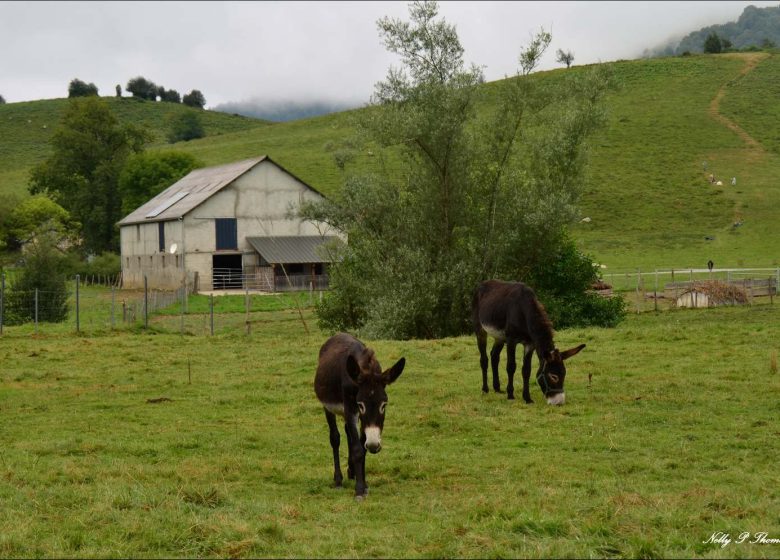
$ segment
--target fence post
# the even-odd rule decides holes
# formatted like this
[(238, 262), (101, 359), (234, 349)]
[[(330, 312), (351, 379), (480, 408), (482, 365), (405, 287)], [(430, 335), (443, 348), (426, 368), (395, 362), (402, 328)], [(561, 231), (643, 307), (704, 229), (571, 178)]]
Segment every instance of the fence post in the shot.
[(4, 305), (5, 305), (5, 273), (4, 271), (0, 273), (0, 335), (4, 334), (3, 333)]
[(79, 333), (80, 331), (80, 307), (79, 292), (80, 276), (78, 273), (75, 278), (75, 291), (76, 323), (76, 332)]
[(773, 305), (773, 278), (770, 276), (768, 279), (768, 291), (770, 299), (770, 305)]
[(146, 275), (144, 275), (144, 329), (148, 329), (148, 279)]
[(641, 293), (640, 286), (642, 282), (641, 270), (637, 268), (637, 274), (636, 297), (636, 304), (637, 314), (641, 313), (640, 312), (640, 301)]
[(183, 336), (184, 333), (184, 327), (185, 319), (184, 319), (186, 303), (185, 302), (187, 297), (186, 290), (186, 277), (183, 281), (181, 289), (182, 296), (181, 303), (181, 314), (180, 327), (180, 331)]
[(655, 273), (654, 294), (654, 311), (657, 312), (658, 310), (658, 272), (656, 268)]
[(39, 290), (36, 286), (34, 294), (34, 324), (35, 326), (34, 331), (37, 336), (38, 331), (39, 297)]
[(247, 286), (245, 293), (245, 311), (246, 333), (247, 335), (250, 334), (250, 309), (249, 290)]
[(115, 288), (112, 283), (111, 288), (111, 329), (112, 331), (115, 327)]
[(210, 317), (210, 333), (212, 337), (214, 334), (214, 296), (212, 292), (209, 297)]

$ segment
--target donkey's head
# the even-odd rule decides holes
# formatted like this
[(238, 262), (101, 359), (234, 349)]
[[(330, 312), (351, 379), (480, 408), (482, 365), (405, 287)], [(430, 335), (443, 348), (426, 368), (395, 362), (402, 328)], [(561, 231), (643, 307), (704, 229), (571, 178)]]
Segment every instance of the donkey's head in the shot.
[(554, 405), (561, 405), (565, 403), (564, 383), (566, 372), (564, 361), (580, 352), (585, 347), (585, 343), (578, 346), (562, 352), (557, 349), (547, 352), (544, 356), (543, 362), (537, 374), (537, 381), (549, 404)]
[(361, 428), (365, 436), (365, 448), (372, 453), (378, 453), (381, 449), (381, 434), (383, 427), (387, 402), (386, 386), (394, 382), (402, 374), (405, 364), (405, 358), (401, 358), (398, 362), (389, 369), (383, 372), (372, 351), (367, 348), (357, 360), (351, 354), (347, 359), (347, 372), (358, 388), (356, 401), (358, 406)]

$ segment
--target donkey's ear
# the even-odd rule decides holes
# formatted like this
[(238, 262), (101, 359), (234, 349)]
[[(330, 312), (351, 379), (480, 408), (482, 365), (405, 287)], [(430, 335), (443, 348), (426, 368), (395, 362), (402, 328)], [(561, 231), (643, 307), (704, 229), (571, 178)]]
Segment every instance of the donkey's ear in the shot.
[(405, 358), (402, 358), (388, 370), (384, 372), (384, 376), (386, 377), (388, 385), (392, 383), (400, 376), (404, 369), (405, 365)]
[(352, 355), (348, 355), (346, 365), (347, 372), (352, 381), (356, 383), (358, 382), (358, 378), (360, 374), (360, 369), (358, 363)]
[(582, 344), (578, 346), (565, 351), (560, 354), (563, 361), (575, 355), (585, 348), (586, 344)]

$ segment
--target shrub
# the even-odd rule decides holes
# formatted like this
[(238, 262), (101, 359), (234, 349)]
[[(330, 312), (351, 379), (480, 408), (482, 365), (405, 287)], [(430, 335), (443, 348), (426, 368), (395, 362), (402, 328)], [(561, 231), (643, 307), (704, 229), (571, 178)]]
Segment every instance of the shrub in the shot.
[(20, 324), (35, 320), (35, 291), (38, 290), (38, 320), (46, 322), (62, 322), (67, 318), (68, 310), (67, 306), (66, 261), (64, 256), (55, 246), (55, 240), (49, 236), (43, 235), (30, 244), (25, 252), (25, 265), (17, 275), (7, 291), (4, 320), (7, 324)]
[(169, 143), (174, 143), (180, 141), (188, 141), (194, 139), (205, 137), (205, 132), (200, 119), (196, 113), (189, 111), (176, 117), (172, 121), (171, 128), (168, 135), (168, 139)]
[(549, 256), (541, 265), (531, 270), (525, 282), (533, 288), (544, 305), (553, 323), (556, 328), (596, 326), (605, 327), (613, 327), (622, 321), (626, 313), (626, 302), (622, 297), (605, 298), (591, 292), (592, 285), (599, 280), (599, 270), (590, 258), (578, 250), (572, 240), (566, 239), (560, 246), (557, 252)]

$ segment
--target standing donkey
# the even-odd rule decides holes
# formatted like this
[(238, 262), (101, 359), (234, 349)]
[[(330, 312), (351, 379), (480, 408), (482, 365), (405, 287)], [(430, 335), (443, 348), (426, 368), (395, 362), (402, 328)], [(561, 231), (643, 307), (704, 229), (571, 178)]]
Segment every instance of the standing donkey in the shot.
[(488, 335), (496, 339), (490, 353), (493, 378), (493, 387), (496, 392), (501, 392), (498, 371), (501, 349), (507, 344), (507, 399), (514, 399), (514, 374), (516, 370), (516, 346), (519, 342), (524, 348), (522, 369), (523, 385), (523, 398), (526, 403), (532, 403), (529, 387), (532, 355), (535, 350), (540, 363), (536, 379), (549, 405), (561, 405), (565, 403), (564, 381), (566, 373), (564, 361), (583, 350), (585, 343), (561, 353), (554, 345), (552, 325), (543, 306), (537, 299), (532, 289), (524, 284), (491, 280), (480, 283), (476, 291), (472, 303), (472, 317), (479, 351), (484, 394), (488, 392), (487, 373), (488, 358), (486, 351)]
[[(339, 333), (327, 340), (320, 349), (319, 360), (314, 382), (315, 394), (323, 406), (330, 431), (330, 442), (333, 450), (334, 472), (334, 486), (341, 487), (343, 479), (339, 458), (340, 436), (335, 415), (344, 416), (348, 445), (348, 478), (356, 479), (355, 498), (362, 501), (368, 491), (365, 479), (365, 460), (366, 450), (377, 454), (381, 449), (381, 434), (384, 422), (386, 405), (388, 400), (385, 388), (400, 376), (405, 366), (405, 357), (401, 359), (387, 371), (382, 371), (373, 351), (349, 334)], [(361, 425), (358, 431), (358, 417)]]

